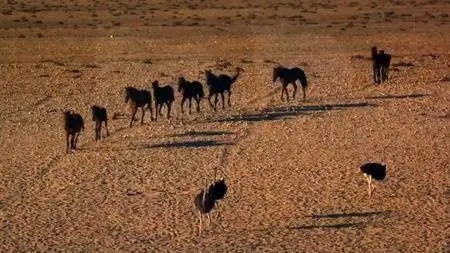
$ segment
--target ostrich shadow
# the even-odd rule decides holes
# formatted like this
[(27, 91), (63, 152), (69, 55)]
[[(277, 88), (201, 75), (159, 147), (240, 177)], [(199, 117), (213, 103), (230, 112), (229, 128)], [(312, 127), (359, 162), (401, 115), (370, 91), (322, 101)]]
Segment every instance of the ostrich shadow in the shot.
[(314, 105), (292, 106), (286, 106), (270, 108), (266, 108), (256, 113), (246, 113), (239, 115), (234, 115), (227, 117), (214, 120), (212, 121), (219, 122), (234, 122), (243, 121), (252, 122), (265, 121), (278, 120), (295, 117), (303, 115), (311, 115), (315, 113), (321, 113), (329, 111), (342, 110), (352, 108), (368, 108), (377, 106), (378, 105), (364, 102), (362, 103), (352, 103), (336, 104)]

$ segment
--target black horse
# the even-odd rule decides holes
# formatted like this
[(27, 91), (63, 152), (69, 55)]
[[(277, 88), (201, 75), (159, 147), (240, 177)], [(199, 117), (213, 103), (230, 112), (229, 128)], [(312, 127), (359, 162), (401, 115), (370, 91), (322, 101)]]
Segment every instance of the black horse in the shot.
[(155, 120), (157, 120), (158, 114), (162, 115), (161, 111), (164, 104), (166, 104), (168, 108), (167, 114), (167, 118), (170, 119), (171, 106), (174, 100), (175, 100), (174, 96), (174, 92), (172, 87), (168, 85), (161, 87), (159, 86), (159, 82), (155, 80), (152, 84), (153, 92), (154, 92), (156, 116), (155, 115)]
[(109, 136), (109, 132), (107, 122), (108, 120), (106, 108), (95, 105), (94, 105), (92, 106), (91, 107), (92, 119), (95, 123), (95, 139), (96, 141), (101, 139), (101, 131), (102, 123), (103, 121), (106, 129), (106, 135)]
[[(230, 102), (232, 84), (236, 81), (239, 75), (243, 70), (240, 67), (236, 67), (236, 74), (232, 77), (222, 74), (218, 76), (214, 74), (209, 70), (205, 71), (206, 78), (206, 82), (208, 86), (209, 90), (209, 94), (208, 99), (211, 107), (216, 111), (216, 108), (218, 100), (218, 94), (220, 94), (222, 99), (222, 109), (225, 109), (225, 103), (224, 92), (228, 92), (228, 106), (231, 106), (231, 100)], [(213, 105), (210, 99), (214, 94), (215, 100)]]
[(275, 82), (279, 78), (282, 84), (282, 90), (281, 99), (283, 102), (283, 96), (285, 92), (287, 97), (287, 102), (289, 99), (289, 95), (287, 89), (288, 84), (292, 84), (294, 88), (293, 94), (292, 98), (294, 99), (296, 94), (297, 88), (297, 86), (296, 81), (299, 80), (302, 86), (303, 92), (303, 99), (305, 102), (306, 96), (306, 89), (308, 85), (306, 76), (303, 70), (297, 67), (291, 68), (291, 69), (280, 66), (279, 67), (275, 67), (273, 70), (273, 82)]
[(184, 103), (188, 98), (189, 102), (189, 114), (191, 114), (192, 99), (196, 100), (197, 106), (197, 111), (199, 114), (200, 110), (200, 102), (203, 97), (204, 97), (204, 93), (203, 88), (201, 83), (197, 81), (187, 81), (184, 77), (180, 77), (178, 81), (178, 91), (182, 93), (183, 97), (181, 103), (181, 112), (184, 113), (184, 108), (183, 110)]
[(391, 55), (385, 53), (382, 49), (379, 53), (377, 50), (377, 47), (372, 47), (371, 52), (372, 52), (373, 74), (374, 82), (378, 84), (382, 82), (384, 82), (388, 80), (389, 68), (390, 67)]
[(140, 124), (142, 125), (143, 124), (143, 120), (145, 113), (145, 105), (150, 110), (151, 116), (151, 120), (153, 120), (152, 102), (151, 93), (147, 90), (141, 90), (131, 87), (126, 87), (125, 90), (125, 103), (129, 103), (127, 102), (130, 101), (130, 106), (132, 109), (132, 115), (130, 123), (130, 127), (132, 127), (132, 123), (134, 119), (136, 113), (139, 107), (142, 109), (142, 113), (141, 120)]
[[(63, 112), (64, 118), (64, 127), (66, 134), (66, 152), (69, 153), (69, 150), (76, 150), (76, 146), (78, 139), (78, 137), (81, 131), (84, 130), (84, 122), (82, 116), (76, 113), (72, 113), (72, 112), (68, 110)], [(70, 142), (69, 144), (69, 140), (70, 138)]]

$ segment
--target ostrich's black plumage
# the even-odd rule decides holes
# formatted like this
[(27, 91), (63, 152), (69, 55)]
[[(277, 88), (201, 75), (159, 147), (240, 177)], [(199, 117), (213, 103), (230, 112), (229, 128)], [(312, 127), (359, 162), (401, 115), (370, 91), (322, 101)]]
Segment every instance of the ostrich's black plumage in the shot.
[(215, 204), (215, 200), (210, 191), (208, 189), (208, 191), (205, 195), (204, 200), (203, 198), (204, 192), (203, 188), (200, 193), (196, 195), (195, 200), (194, 198), (194, 203), (197, 209), (202, 213), (208, 213), (213, 209)]
[(218, 200), (223, 199), (227, 191), (227, 187), (225, 183), (224, 179), (221, 179), (216, 182), (209, 187), (208, 192), (211, 192), (212, 195), (215, 200)]
[(384, 180), (384, 179), (386, 176), (386, 165), (378, 163), (366, 163), (360, 167), (361, 171), (366, 174), (377, 180)]

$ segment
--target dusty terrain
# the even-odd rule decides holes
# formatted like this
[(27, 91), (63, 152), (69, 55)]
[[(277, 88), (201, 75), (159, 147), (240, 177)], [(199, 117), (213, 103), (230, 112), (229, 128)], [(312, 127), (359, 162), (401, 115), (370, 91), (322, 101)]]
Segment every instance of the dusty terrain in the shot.
[[(311, 1), (123, 1), (29, 1), (1, 1), (0, 12), (0, 252), (449, 252), (449, 207), (450, 32), (449, 1), (327, 1), (326, 5)], [(171, 122), (164, 118), (152, 123), (147, 115), (144, 125), (128, 128), (129, 113), (124, 103), (123, 89), (128, 85), (148, 89), (152, 80), (174, 85), (179, 76), (205, 81), (203, 70), (211, 69), (216, 73), (232, 74), (237, 65), (245, 70), (233, 87), (232, 107), (214, 113), (203, 99), (201, 114), (181, 115), (178, 92)], [(216, 170), (228, 183), (229, 191), (221, 206), (221, 219), (213, 211), (213, 223), (197, 236), (198, 219), (192, 201), (206, 179), (212, 180)], [(301, 101), (301, 89), (294, 101), (280, 102), (280, 83), (272, 84), (272, 68), (278, 64), (301, 67), (306, 71), (310, 84), (305, 102)], [(83, 114), (87, 127), (80, 138), (79, 151), (66, 155), (61, 109), (70, 109)], [(393, 55), (389, 82), (378, 86), (372, 85), (370, 49), (373, 44)], [(126, 115), (110, 121), (111, 136), (96, 144), (89, 109), (92, 104), (105, 105), (111, 115), (115, 112)], [(367, 161), (387, 162), (388, 180), (377, 182), (373, 199), (367, 199), (366, 183), (357, 168)]]

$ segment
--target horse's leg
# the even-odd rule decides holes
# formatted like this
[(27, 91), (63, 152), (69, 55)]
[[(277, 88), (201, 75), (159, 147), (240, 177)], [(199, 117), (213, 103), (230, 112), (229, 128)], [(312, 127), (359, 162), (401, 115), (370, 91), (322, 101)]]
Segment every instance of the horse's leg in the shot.
[(303, 101), (307, 100), (306, 99), (306, 90), (305, 86), (302, 85), (303, 97)]
[(184, 111), (183, 106), (186, 99), (187, 98), (183, 96), (182, 100), (181, 101), (181, 111), (184, 115)]
[(155, 120), (153, 118), (153, 111), (151, 103), (149, 103), (147, 104), (147, 108), (148, 108), (150, 112), (151, 120), (151, 121)]
[(373, 65), (373, 75), (374, 83), (378, 83), (377, 78), (377, 68), (375, 62)]
[(295, 99), (296, 94), (297, 90), (297, 85), (294, 81), (292, 84), (294, 88), (293, 95), (292, 99)]
[(109, 136), (109, 132), (107, 122), (109, 121), (105, 120), (104, 123), (105, 123), (106, 133), (107, 138)]
[(137, 111), (137, 107), (133, 107), (133, 108), (130, 124), (130, 129), (132, 127), (132, 123), (134, 120), (135, 115)]
[(155, 121), (157, 121), (158, 115), (158, 105), (159, 104), (155, 103)]
[(231, 90), (228, 90), (228, 106), (231, 107), (231, 100), (230, 102), (231, 96)]
[(218, 93), (215, 94), (214, 107), (216, 111), (218, 100)]
[(160, 103), (159, 106), (159, 111), (158, 111), (160, 116), (162, 116), (162, 109), (164, 105), (164, 103)]
[(219, 93), (221, 94), (222, 104), (222, 108), (224, 111), (225, 107), (225, 103), (224, 92), (221, 92), (223, 93)]
[(189, 100), (189, 114), (191, 114), (192, 101), (192, 97), (190, 97)]
[(377, 66), (377, 82), (379, 85), (382, 81), (382, 70), (381, 66)]
[(212, 94), (210, 91), (208, 98), (209, 103), (211, 108), (213, 108), (215, 112), (215, 109), (213, 105), (211, 101)]
[(168, 110), (167, 108), (167, 119), (170, 119), (172, 117), (170, 116), (171, 110), (171, 104), (173, 103), (169, 102), (166, 102)]
[(195, 98), (197, 105), (197, 113), (200, 113), (200, 98), (201, 97), (197, 96)]
[(76, 148), (76, 144), (75, 139), (76, 133), (73, 133), (71, 137), (71, 150), (75, 150)]
[(141, 117), (141, 121), (140, 123), (142, 126), (144, 117), (145, 113), (145, 109), (143, 105), (141, 108), (142, 113)]
[(69, 142), (70, 135), (67, 131), (66, 133), (66, 153), (69, 153), (69, 147), (70, 143)]
[[(101, 131), (101, 129), (100, 127), (99, 129), (99, 124), (100, 124), (102, 123), (98, 121), (100, 120), (96, 120), (95, 125), (95, 135), (96, 133), (95, 139), (96, 141), (100, 140), (99, 134), (100, 135), (99, 131)], [(101, 127), (101, 124), (100, 126)]]

